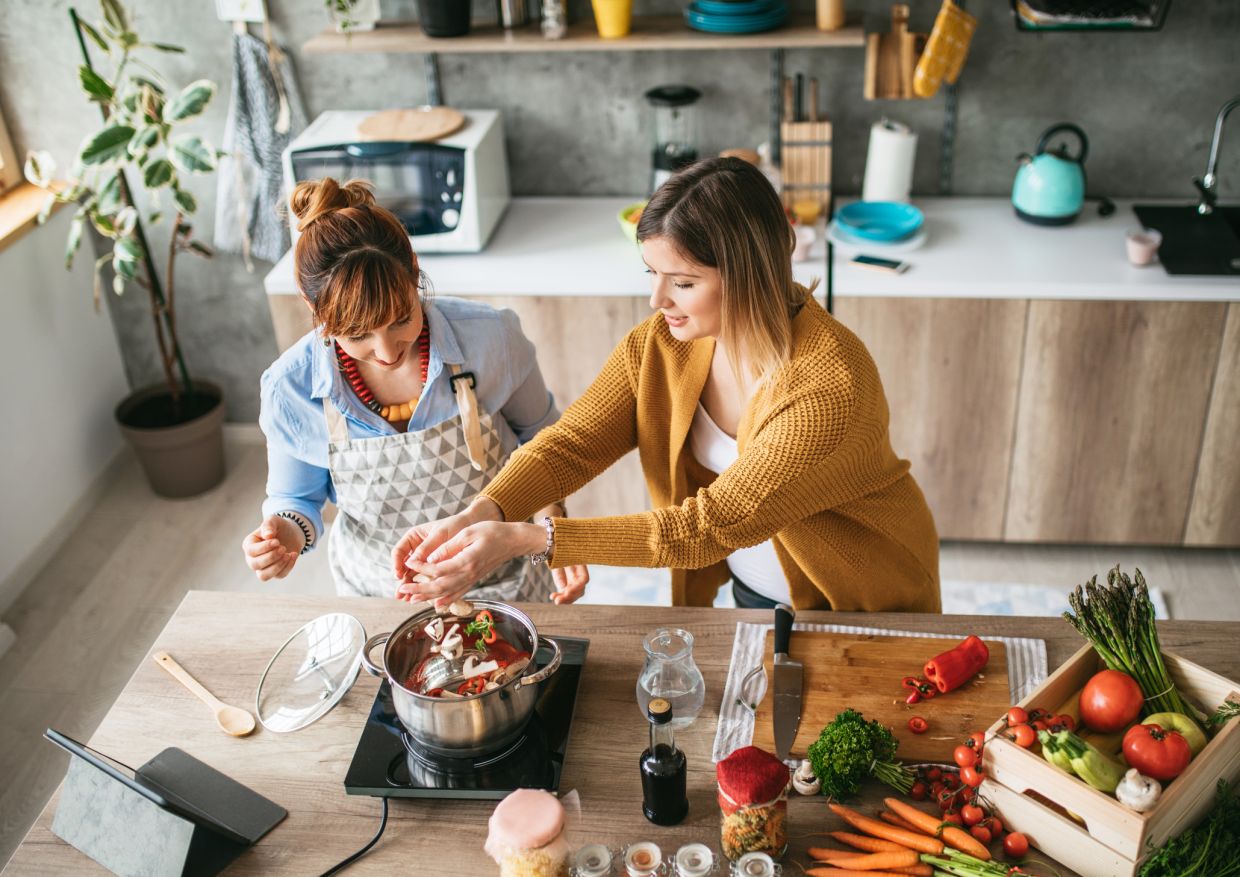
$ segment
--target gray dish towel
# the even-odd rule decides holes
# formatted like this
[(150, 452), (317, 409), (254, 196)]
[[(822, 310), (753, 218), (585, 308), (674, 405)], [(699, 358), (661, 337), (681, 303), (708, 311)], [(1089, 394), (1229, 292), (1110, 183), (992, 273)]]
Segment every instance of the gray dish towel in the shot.
[[(218, 177), (215, 240), (216, 250), (243, 254), (248, 269), (252, 271), (251, 257), (270, 262), (277, 262), (291, 244), (283, 206), (281, 153), (306, 124), (304, 108), (287, 52), (277, 51), (273, 65), (266, 42), (247, 33), (233, 33), (233, 86), (228, 110)], [(286, 109), (282, 112), (282, 92)]]

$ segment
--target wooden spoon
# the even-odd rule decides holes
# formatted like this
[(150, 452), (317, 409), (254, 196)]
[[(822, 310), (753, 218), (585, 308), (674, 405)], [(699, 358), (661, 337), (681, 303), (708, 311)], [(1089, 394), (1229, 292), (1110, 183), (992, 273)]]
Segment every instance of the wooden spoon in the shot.
[(253, 715), (246, 710), (225, 704), (207, 690), (166, 652), (161, 650), (156, 652), (152, 656), (156, 663), (165, 670), (214, 711), (216, 720), (220, 728), (226, 733), (236, 737), (246, 736), (254, 730), (256, 725)]

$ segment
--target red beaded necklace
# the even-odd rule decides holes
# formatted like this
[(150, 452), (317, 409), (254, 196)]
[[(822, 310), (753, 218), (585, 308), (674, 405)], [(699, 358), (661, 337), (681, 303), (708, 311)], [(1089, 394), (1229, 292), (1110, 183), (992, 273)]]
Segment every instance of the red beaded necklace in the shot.
[[(367, 386), (360, 372), (357, 361), (347, 354), (337, 341), (334, 346), (340, 370), (358, 398), (366, 407), (385, 419), (395, 423), (407, 423), (421, 394), (406, 403), (391, 405), (381, 405)], [(420, 372), (421, 380), (424, 390), (427, 378), (429, 361), (429, 326), (424, 314), (422, 328), (417, 340), (417, 344), (420, 360)]]

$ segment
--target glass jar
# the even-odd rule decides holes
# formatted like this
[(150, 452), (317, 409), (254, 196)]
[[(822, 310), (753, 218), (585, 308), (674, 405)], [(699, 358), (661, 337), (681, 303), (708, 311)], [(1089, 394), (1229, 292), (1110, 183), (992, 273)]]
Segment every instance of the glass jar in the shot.
[(718, 802), (721, 814), (721, 850), (729, 860), (736, 862), (751, 853), (763, 853), (775, 858), (781, 857), (787, 850), (787, 793), (789, 774), (788, 766), (774, 756), (756, 747), (750, 746), (739, 749), (717, 764)]
[(556, 797), (543, 790), (520, 789), (508, 795), (498, 804), (489, 821), (489, 830), (484, 849), (499, 866), (501, 877), (569, 877), (570, 850), (564, 836), (565, 822), (563, 806)]
[(660, 628), (647, 635), (643, 641), (646, 658), (636, 684), (636, 700), (644, 717), (651, 699), (660, 698), (671, 702), (673, 715), (672, 726), (679, 730), (691, 725), (703, 708), (705, 697), (704, 679), (693, 658), (694, 637), (684, 629)]

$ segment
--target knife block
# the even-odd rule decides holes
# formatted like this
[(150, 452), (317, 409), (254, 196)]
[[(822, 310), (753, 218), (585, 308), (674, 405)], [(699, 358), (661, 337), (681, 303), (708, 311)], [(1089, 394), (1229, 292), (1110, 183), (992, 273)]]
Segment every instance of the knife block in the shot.
[(813, 122), (781, 122), (781, 171), (782, 181), (781, 198), (785, 207), (790, 209), (797, 201), (812, 200), (818, 203), (824, 216), (829, 213), (831, 194), (832, 124), (827, 121)]

